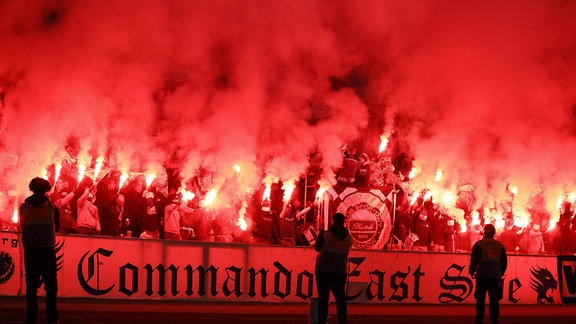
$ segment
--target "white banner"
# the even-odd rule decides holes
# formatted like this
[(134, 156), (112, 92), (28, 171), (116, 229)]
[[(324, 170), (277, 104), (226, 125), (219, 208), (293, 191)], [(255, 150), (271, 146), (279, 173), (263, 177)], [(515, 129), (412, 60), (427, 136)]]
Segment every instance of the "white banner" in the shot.
[[(276, 302), (308, 302), (310, 297), (316, 296), (314, 277), (314, 265), (316, 254), (312, 247), (291, 247), (183, 241), (153, 240), (65, 235), (57, 235), (57, 254), (60, 264), (58, 274), (60, 297), (69, 297), (123, 299), (161, 299)], [(469, 255), (464, 253), (447, 253), (400, 251), (383, 251), (354, 249), (350, 252), (348, 295), (351, 303), (396, 303), (447, 304), (474, 303), (473, 293), (474, 281), (468, 274)], [(572, 303), (576, 296), (576, 258), (572, 256), (523, 256), (511, 255), (505, 279), (503, 304)], [(0, 295), (16, 296), (25, 293), (19, 236), (14, 233), (0, 232), (1, 246)]]
[(20, 260), (21, 254), (19, 239), (15, 232), (0, 232), (0, 295), (8, 295), (15, 296), (19, 294), (21, 279), (20, 274), (22, 273), (21, 268), (23, 264), (23, 260)]

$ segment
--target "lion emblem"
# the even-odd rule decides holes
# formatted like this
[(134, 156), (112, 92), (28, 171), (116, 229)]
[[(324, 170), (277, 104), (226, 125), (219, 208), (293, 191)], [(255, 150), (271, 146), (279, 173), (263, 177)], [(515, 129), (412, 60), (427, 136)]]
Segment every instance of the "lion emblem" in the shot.
[(553, 277), (552, 273), (546, 268), (536, 267), (532, 267), (530, 271), (532, 275), (531, 280), (531, 286), (533, 290), (537, 292), (537, 302), (544, 304), (554, 304), (553, 294), (558, 287), (558, 281)]
[(10, 254), (4, 252), (0, 252), (0, 284), (3, 284), (7, 282), (12, 276), (14, 272), (15, 268), (14, 260), (13, 259), (10, 255)]

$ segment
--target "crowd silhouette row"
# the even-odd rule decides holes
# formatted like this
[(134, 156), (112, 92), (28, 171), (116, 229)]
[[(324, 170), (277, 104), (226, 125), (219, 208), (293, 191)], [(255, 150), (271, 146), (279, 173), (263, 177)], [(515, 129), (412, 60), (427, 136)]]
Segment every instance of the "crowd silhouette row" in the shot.
[(98, 235), (117, 237), (131, 237), (147, 239), (160, 239), (282, 244), (291, 245), (311, 245), (316, 236), (317, 210), (312, 202), (308, 202), (307, 206), (303, 206), (297, 198), (285, 204), (282, 198), (279, 184), (272, 185), (270, 198), (262, 200), (256, 198), (261, 192), (248, 197), (249, 203), (245, 209), (246, 222), (243, 227), (239, 220), (238, 206), (220, 209), (201, 207), (199, 195), (187, 200), (179, 190), (179, 186), (157, 186), (148, 187), (144, 175), (138, 175), (121, 186), (121, 172), (112, 170), (97, 182), (87, 177), (78, 184), (71, 177), (59, 177), (48, 196), (58, 209), (60, 214), (60, 233), (67, 234)]
[[(205, 170), (186, 182), (184, 186), (194, 193), (193, 198), (182, 195), (183, 182), (176, 170), (166, 170), (166, 183), (155, 182), (150, 186), (143, 174), (136, 174), (126, 180), (120, 171), (112, 169), (102, 173), (102, 179), (85, 177), (79, 181), (72, 175), (78, 172), (74, 160), (70, 160), (61, 176), (56, 179), (49, 194), (50, 200), (58, 207), (60, 214), (60, 233), (153, 239), (186, 240), (312, 246), (322, 227), (323, 217), (319, 213), (316, 196), (321, 167), (311, 165), (297, 184), (291, 197), (287, 200), (281, 182), (273, 183), (266, 198), (264, 187), (242, 197), (236, 197), (236, 202), (225, 208), (212, 208), (202, 205), (201, 200), (206, 197), (211, 174)], [(479, 209), (474, 211), (475, 199), (470, 192), (460, 191), (457, 204), (458, 216), (434, 201), (431, 195), (426, 194), (426, 189), (419, 193), (405, 191), (401, 183), (407, 179), (394, 170), (390, 157), (385, 155), (372, 159), (365, 153), (357, 154), (355, 147), (349, 146), (344, 149), (341, 168), (335, 172), (338, 185), (386, 190), (392, 188), (395, 195), (395, 206), (390, 211), (390, 237), (379, 245), (387, 249), (444, 252), (469, 252), (473, 244), (483, 236), (482, 229), (486, 223), (493, 223), (497, 230), (496, 238), (502, 241), (509, 253), (544, 254), (576, 254), (576, 221), (572, 204), (565, 201), (559, 213), (559, 221), (552, 221), (549, 214), (535, 211), (530, 223), (519, 225), (510, 205), (502, 207), (503, 213), (499, 220)]]
[[(151, 239), (192, 240), (308, 246), (312, 245), (322, 226), (316, 203), (312, 200), (303, 203), (301, 194), (296, 194), (288, 201), (284, 201), (280, 183), (272, 184), (269, 198), (261, 199), (262, 191), (257, 191), (249, 197), (245, 209), (246, 223), (244, 228), (239, 222), (238, 205), (229, 211), (206, 208), (201, 205), (198, 197), (186, 201), (177, 188), (155, 186), (148, 189), (144, 175), (136, 176), (120, 188), (120, 172), (111, 171), (96, 183), (88, 178), (78, 184), (63, 177), (56, 182), (49, 197), (60, 210), (60, 232), (67, 234), (97, 235)], [(398, 189), (397, 207), (392, 215), (393, 225), (390, 238), (384, 249), (394, 249), (442, 252), (468, 252), (473, 244), (483, 236), (482, 228), (490, 219), (481, 214), (465, 213), (465, 225), (433, 202), (431, 198), (425, 199), (423, 195), (413, 203), (408, 202), (408, 196)], [(560, 220), (551, 227), (548, 218), (522, 227), (515, 224), (514, 217), (510, 212), (498, 230), (496, 237), (503, 242), (509, 253), (544, 254), (572, 254), (576, 252), (576, 233), (573, 229), (574, 216), (570, 206), (566, 206)], [(340, 181), (341, 185), (356, 185)]]

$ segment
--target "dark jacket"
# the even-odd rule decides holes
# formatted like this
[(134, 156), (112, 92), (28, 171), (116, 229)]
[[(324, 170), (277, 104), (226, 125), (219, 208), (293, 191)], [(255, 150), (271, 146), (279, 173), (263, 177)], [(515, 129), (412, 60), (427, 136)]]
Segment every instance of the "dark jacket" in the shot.
[(499, 241), (493, 238), (484, 238), (476, 242), (473, 247), (470, 256), (470, 264), (469, 273), (478, 277), (501, 278), (504, 274), (507, 268), (507, 257), (504, 245)]
[(55, 234), (59, 229), (59, 214), (58, 210), (46, 196), (34, 194), (26, 198), (24, 203), (20, 205), (19, 213), (22, 232), (22, 241), (24, 248), (37, 247), (53, 247), (55, 244)]
[(318, 253), (316, 264), (316, 270), (319, 271), (339, 273), (347, 273), (348, 252), (352, 244), (348, 229), (342, 226), (332, 225), (328, 231), (322, 231), (317, 238), (315, 244), (315, 249)]

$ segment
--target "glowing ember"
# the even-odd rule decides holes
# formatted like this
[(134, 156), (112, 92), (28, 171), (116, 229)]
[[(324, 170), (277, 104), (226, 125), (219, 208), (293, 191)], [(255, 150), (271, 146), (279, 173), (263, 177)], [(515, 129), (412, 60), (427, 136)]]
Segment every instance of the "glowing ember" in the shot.
[(236, 164), (233, 166), (233, 168), (237, 175), (238, 174), (239, 174), (241, 169), (240, 165)]

